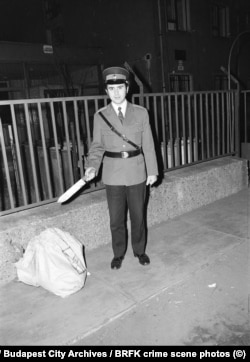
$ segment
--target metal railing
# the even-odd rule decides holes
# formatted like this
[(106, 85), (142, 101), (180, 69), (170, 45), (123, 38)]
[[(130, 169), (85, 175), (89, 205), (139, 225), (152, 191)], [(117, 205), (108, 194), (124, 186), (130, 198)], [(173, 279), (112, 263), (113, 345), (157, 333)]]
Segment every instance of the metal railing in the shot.
[[(84, 176), (84, 163), (92, 137), (94, 113), (109, 102), (105, 96), (85, 97), (0, 101), (0, 215), (18, 211), (55, 201), (63, 192), (80, 178)], [(237, 120), (235, 109), (236, 91), (231, 91), (175, 93), (152, 93), (143, 95), (144, 106), (148, 109), (157, 152), (160, 170), (164, 172), (177, 168), (223, 156), (235, 154), (235, 128)], [(99, 177), (83, 190), (87, 193), (104, 187)], [(131, 98), (134, 103), (141, 104), (141, 95), (135, 95)]]
[(159, 94), (148, 94), (144, 95), (144, 105), (149, 110), (153, 131), (156, 136), (156, 145), (161, 144), (161, 150), (163, 166), (164, 171), (182, 166), (186, 166), (190, 164), (205, 161), (219, 157), (234, 154), (236, 145), (235, 134), (235, 130), (237, 119), (235, 109), (237, 91), (211, 91), (209, 92), (190, 92)]

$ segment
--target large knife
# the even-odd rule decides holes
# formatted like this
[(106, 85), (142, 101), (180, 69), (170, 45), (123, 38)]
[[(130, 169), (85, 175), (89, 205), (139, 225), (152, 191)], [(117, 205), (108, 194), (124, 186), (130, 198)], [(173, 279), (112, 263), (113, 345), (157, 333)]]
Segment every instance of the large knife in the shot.
[(81, 179), (78, 181), (73, 185), (64, 193), (59, 197), (57, 201), (58, 203), (62, 203), (68, 200), (69, 199), (78, 191), (87, 183), (86, 180), (82, 179)]

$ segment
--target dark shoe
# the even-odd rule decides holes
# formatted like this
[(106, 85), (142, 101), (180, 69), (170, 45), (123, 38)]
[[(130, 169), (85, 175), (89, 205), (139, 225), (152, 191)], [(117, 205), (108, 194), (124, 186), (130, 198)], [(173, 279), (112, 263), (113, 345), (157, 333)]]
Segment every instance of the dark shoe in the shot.
[(123, 256), (116, 258), (115, 259), (114, 257), (111, 263), (111, 269), (119, 269), (121, 267), (122, 263), (122, 262), (124, 258)]
[(140, 264), (142, 265), (146, 265), (150, 264), (150, 260), (148, 256), (146, 256), (148, 255), (144, 253), (140, 255), (136, 254), (135, 253), (135, 257), (138, 257), (139, 261)]

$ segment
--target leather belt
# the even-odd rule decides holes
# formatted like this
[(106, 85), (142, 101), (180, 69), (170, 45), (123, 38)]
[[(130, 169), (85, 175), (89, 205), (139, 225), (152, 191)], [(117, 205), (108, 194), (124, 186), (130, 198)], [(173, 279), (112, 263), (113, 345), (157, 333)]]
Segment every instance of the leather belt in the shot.
[(113, 152), (105, 151), (104, 155), (108, 157), (115, 158), (120, 158), (124, 159), (136, 156), (142, 153), (142, 150), (140, 149), (138, 150), (133, 151), (129, 151)]

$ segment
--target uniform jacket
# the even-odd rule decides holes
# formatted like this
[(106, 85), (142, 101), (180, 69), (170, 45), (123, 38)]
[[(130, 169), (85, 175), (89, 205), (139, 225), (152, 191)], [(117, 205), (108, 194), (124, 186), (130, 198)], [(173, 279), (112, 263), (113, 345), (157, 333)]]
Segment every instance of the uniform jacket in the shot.
[[(111, 103), (94, 114), (94, 119), (93, 140), (90, 148), (86, 167), (94, 167), (98, 172), (102, 162), (103, 162), (102, 178), (104, 183), (108, 185), (124, 185), (128, 186), (138, 184), (146, 180), (146, 175), (158, 175), (158, 169), (153, 138), (149, 122), (149, 118), (147, 110), (140, 106), (127, 102), (127, 107), (125, 117), (122, 125)], [(104, 156), (105, 151), (115, 152), (135, 150), (135, 148), (113, 132), (101, 117), (99, 113), (100, 111), (117, 130), (143, 149), (143, 154), (133, 157), (125, 159), (119, 158), (112, 158)]]

